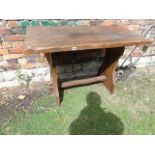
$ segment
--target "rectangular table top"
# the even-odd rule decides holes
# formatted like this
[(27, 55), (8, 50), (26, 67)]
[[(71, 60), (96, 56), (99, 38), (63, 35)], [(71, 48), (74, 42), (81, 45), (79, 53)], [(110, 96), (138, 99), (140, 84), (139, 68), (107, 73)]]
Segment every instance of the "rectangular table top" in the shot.
[(34, 54), (41, 53), (49, 53), (67, 51), (79, 50), (90, 49), (108, 48), (115, 47), (123, 47), (125, 46), (150, 44), (152, 41), (142, 36), (138, 35), (131, 31), (127, 30), (120, 26), (111, 26), (107, 27), (103, 26), (75, 26), (51, 27), (35, 26), (33, 27), (29, 27), (26, 34), (24, 44), (25, 53), (30, 54), (30, 53)]

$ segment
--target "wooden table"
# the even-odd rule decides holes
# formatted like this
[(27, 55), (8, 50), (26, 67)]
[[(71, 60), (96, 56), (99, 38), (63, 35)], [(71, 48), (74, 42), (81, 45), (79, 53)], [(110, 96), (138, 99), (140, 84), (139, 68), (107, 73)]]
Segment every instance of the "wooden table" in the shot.
[[(112, 26), (108, 27), (98, 26), (91, 26), (59, 27), (43, 27), (40, 26), (36, 27), (30, 27), (27, 29), (27, 33), (25, 38), (24, 45), (25, 50), (24, 51), (25, 54), (35, 54), (44, 53), (49, 63), (50, 67), (51, 78), (53, 86), (53, 92), (57, 105), (60, 105), (61, 100), (60, 95), (60, 89), (63, 88), (94, 83), (97, 82), (102, 82), (108, 90), (112, 93), (114, 92), (114, 75), (117, 63), (121, 55), (123, 54), (125, 46), (150, 44), (151, 41), (128, 30), (123, 29), (121, 26)], [(58, 82), (58, 73), (56, 67), (55, 58), (55, 54), (60, 54), (64, 52), (76, 51), (77, 52), (82, 50), (83, 52), (88, 49), (102, 49), (106, 50), (106, 53), (104, 61), (99, 71), (98, 76), (84, 79), (74, 80), (70, 81)]]

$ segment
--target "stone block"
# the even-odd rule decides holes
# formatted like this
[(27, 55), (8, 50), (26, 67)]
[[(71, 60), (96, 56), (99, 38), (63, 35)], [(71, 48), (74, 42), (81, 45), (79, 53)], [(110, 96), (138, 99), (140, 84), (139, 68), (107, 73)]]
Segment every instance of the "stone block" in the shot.
[(10, 48), (9, 50), (10, 54), (19, 54), (23, 53), (24, 49), (24, 48), (19, 46), (19, 47)]
[(17, 28), (18, 26), (18, 21), (14, 21), (16, 20), (12, 21), (8, 21), (8, 26), (12, 28)]
[(0, 49), (0, 55), (8, 54), (8, 49)]
[(144, 25), (145, 24), (147, 20), (141, 19), (131, 19), (130, 21), (131, 23), (129, 24), (136, 25)]
[(113, 25), (113, 21), (115, 20), (113, 20), (107, 19), (109, 20), (104, 20), (102, 24), (100, 25), (107, 26), (112, 26)]
[(37, 62), (33, 63), (27, 63), (23, 65), (23, 68), (27, 69), (41, 67), (48, 67), (48, 64), (46, 63), (42, 63)]
[(60, 21), (55, 20), (51, 20), (53, 21), (50, 21), (52, 27), (53, 26), (60, 26)]
[(20, 58), (24, 56), (23, 54), (9, 54), (1, 56), (3, 57), (3, 60), (16, 59)]
[(10, 64), (18, 64), (18, 63), (17, 59), (11, 59), (6, 61)]
[(73, 67), (72, 64), (68, 64), (70, 65), (64, 65), (65, 69), (65, 73), (69, 73), (73, 71)]
[(11, 29), (1, 28), (0, 29), (0, 35), (2, 35), (11, 34), (12, 32), (12, 30)]
[(94, 76), (97, 75), (98, 71), (99, 70), (91, 70), (89, 73), (90, 76)]
[(134, 31), (135, 31), (139, 30), (139, 25), (129, 25), (128, 28), (129, 26), (129, 30)]
[(71, 20), (73, 21), (68, 21), (67, 25), (70, 26), (76, 26), (77, 24), (75, 20)]
[(1, 80), (6, 81), (12, 81), (17, 79), (17, 76), (15, 71), (10, 71), (6, 72), (1, 72), (0, 81), (3, 81)]
[(11, 42), (9, 41), (3, 41), (2, 44), (3, 48), (11, 48), (12, 46)]
[(50, 26), (50, 22), (47, 20), (42, 20), (41, 22), (42, 26)]
[(12, 47), (22, 47), (23, 45), (23, 41), (14, 41), (10, 44), (12, 44)]
[(40, 57), (36, 57), (35, 61), (40, 62), (47, 62), (45, 57), (41, 56)]
[(130, 24), (130, 21), (127, 19), (124, 19), (120, 20), (120, 22), (121, 25), (126, 25)]
[(25, 58), (19, 58), (18, 61), (18, 63), (22, 65), (27, 63), (27, 59)]
[(59, 24), (59, 22), (47, 20), (42, 20), (41, 22), (42, 26), (58, 26)]
[(101, 66), (101, 62), (99, 61), (90, 61), (88, 62), (83, 64), (82, 68), (84, 71), (89, 70), (97, 69)]
[[(90, 20), (89, 23), (90, 26), (94, 26), (99, 25), (99, 24), (98, 20)], [(101, 20), (100, 19), (100, 21), (101, 21)]]
[(81, 64), (73, 64), (73, 72), (76, 71), (81, 70), (82, 66), (81, 68)]
[(40, 21), (36, 20), (32, 20), (30, 23), (31, 26), (41, 26), (41, 25)]
[(61, 20), (63, 21), (60, 21), (60, 26), (67, 26), (68, 24), (69, 23), (65, 20)]
[(7, 21), (4, 20), (0, 20), (0, 27), (6, 27), (4, 28), (8, 27), (7, 24), (8, 26)]
[(3, 36), (3, 40), (6, 41), (23, 41), (24, 40), (24, 36), (22, 35), (17, 34), (15, 35), (7, 35)]
[(56, 67), (58, 71), (58, 73), (61, 73), (59, 74), (64, 73), (65, 69), (66, 68), (62, 65), (57, 65)]
[(59, 74), (58, 77), (59, 79), (64, 80), (70, 80), (74, 78), (76, 76), (72, 73), (65, 73), (63, 74)]
[(4, 60), (0, 62), (0, 71), (4, 71), (15, 70), (20, 69), (20, 65), (16, 63), (11, 62), (13, 63), (6, 61), (4, 61)]
[(17, 24), (19, 24), (19, 27), (25, 28), (29, 26), (30, 26), (30, 22), (27, 20), (23, 20), (25, 21), (21, 21)]
[(2, 41), (2, 35), (0, 33), (0, 44)]
[(26, 34), (26, 28), (15, 28), (17, 29), (12, 29), (12, 33), (15, 34)]
[(118, 26), (120, 24), (120, 20), (116, 19), (114, 19), (112, 25), (114, 26)]
[(76, 25), (83, 26), (89, 26), (90, 24), (90, 20), (78, 20), (77, 22), (76, 20)]
[(27, 62), (30, 63), (36, 62), (37, 58), (41, 57), (37, 54), (34, 54), (27, 57)]
[(74, 73), (77, 79), (78, 78), (89, 77), (89, 71), (88, 70), (86, 71), (81, 70), (79, 71), (78, 71)]

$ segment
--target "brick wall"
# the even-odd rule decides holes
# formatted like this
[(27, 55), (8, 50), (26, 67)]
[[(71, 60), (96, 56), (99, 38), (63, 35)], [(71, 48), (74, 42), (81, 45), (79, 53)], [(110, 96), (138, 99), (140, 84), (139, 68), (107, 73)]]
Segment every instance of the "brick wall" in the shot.
[[(116, 25), (121, 25), (126, 29), (128, 29), (137, 33), (141, 33), (144, 30), (148, 29), (151, 25), (155, 24), (155, 20), (151, 19), (152, 20), (134, 20), (130, 19), (130, 20), (125, 19), (123, 20), (116, 19), (114, 20), (0, 20), (0, 75), (2, 72), (19, 70), (26, 69), (31, 69), (41, 67), (47, 67), (48, 65), (46, 60), (43, 55), (37, 55), (25, 56), (22, 54), (23, 50), (23, 44), (24, 36), (26, 32), (26, 28), (29, 26), (67, 26), (88, 25), (101, 25), (105, 26)], [(141, 51), (140, 50), (136, 50), (134, 54), (131, 56), (135, 57), (139, 55)], [(148, 35), (150, 35), (149, 37), (155, 38), (155, 31), (153, 31)], [(149, 51), (148, 55), (154, 53), (154, 49), (151, 50), (153, 51)]]
[(52, 55), (55, 57), (55, 61), (58, 73), (58, 79), (65, 80), (65, 81), (68, 80), (84, 78), (94, 76), (96, 76), (104, 60), (105, 54), (105, 49), (93, 49), (88, 50), (85, 50), (85, 52), (81, 51), (75, 52), (77, 51), (73, 51), (66, 53), (61, 53), (61, 57), (57, 52), (55, 55)]

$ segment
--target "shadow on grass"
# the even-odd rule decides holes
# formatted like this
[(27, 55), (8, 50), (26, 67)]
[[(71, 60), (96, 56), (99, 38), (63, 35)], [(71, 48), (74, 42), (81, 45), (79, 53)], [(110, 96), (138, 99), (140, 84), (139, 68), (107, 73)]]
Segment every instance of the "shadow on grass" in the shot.
[(101, 103), (101, 98), (98, 94), (94, 92), (90, 92), (87, 96), (87, 105), (81, 112), (78, 118), (72, 122), (70, 126), (69, 131), (71, 135), (119, 135), (123, 134), (124, 130), (124, 126), (121, 120), (114, 114), (110, 112), (106, 112), (104, 108), (103, 110), (100, 105)]

